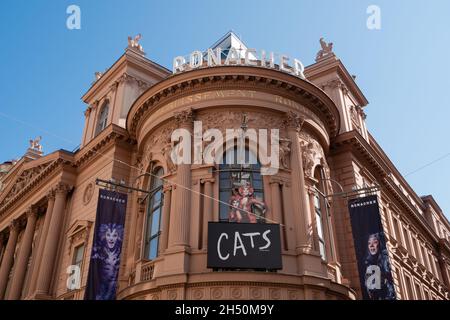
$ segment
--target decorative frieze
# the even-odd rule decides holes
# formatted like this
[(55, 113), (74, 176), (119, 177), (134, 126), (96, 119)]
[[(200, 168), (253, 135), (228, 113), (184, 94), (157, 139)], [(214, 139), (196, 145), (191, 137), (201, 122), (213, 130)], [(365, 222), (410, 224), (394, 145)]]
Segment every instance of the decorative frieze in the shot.
[(177, 127), (192, 126), (194, 119), (194, 112), (192, 109), (189, 109), (174, 113), (174, 117)]

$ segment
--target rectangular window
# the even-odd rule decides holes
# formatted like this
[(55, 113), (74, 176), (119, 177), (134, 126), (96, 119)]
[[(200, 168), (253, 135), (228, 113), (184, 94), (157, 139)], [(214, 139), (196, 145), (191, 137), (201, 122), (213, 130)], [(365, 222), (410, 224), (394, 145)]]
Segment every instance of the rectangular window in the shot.
[(83, 261), (85, 247), (83, 243), (82, 245), (78, 246), (75, 248), (73, 257), (72, 261), (72, 265), (77, 265), (80, 269)]
[(421, 292), (421, 288), (419, 283), (415, 282), (415, 288), (417, 299), (418, 300), (423, 300), (422, 294)]
[(411, 248), (410, 244), (409, 237), (407, 229), (403, 227), (403, 232), (405, 243), (404, 245), (407, 250), (411, 253)]
[(396, 240), (401, 243), (401, 238), (400, 231), (399, 222), (397, 218), (393, 217), (393, 219), (395, 235)]
[(430, 299), (429, 292), (424, 286), (424, 295), (423, 299), (425, 300), (429, 300)]
[(405, 275), (405, 282), (407, 293), (408, 299), (410, 300), (414, 300), (413, 290), (412, 286), (411, 279), (409, 276)]
[[(81, 285), (81, 281), (82, 275), (81, 270), (84, 256), (85, 246), (86, 245), (82, 244), (74, 248), (72, 259), (72, 263), (71, 264), (78, 267), (78, 273), (80, 277), (79, 282)], [(76, 273), (75, 269), (74, 271), (73, 269), (71, 276), (75, 275)], [(74, 290), (78, 288), (69, 288), (68, 286), (68, 291)]]
[(417, 238), (413, 237), (412, 238), (415, 252), (415, 256), (418, 262), (421, 262), (421, 256), (419, 248), (420, 244), (418, 242)]
[(425, 253), (426, 267), (429, 272), (432, 272), (430, 259), (429, 258), (429, 253), (427, 248), (425, 247), (424, 249)]

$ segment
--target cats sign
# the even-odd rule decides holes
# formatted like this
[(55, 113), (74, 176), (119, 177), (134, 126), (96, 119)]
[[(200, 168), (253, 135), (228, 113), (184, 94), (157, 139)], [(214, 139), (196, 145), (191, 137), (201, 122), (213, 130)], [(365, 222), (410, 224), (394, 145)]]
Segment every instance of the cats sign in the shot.
[(251, 269), (270, 269), (268, 270), (282, 269), (280, 234), (280, 229), (279, 224), (251, 223), (208, 222), (208, 245), (207, 268), (228, 268)]

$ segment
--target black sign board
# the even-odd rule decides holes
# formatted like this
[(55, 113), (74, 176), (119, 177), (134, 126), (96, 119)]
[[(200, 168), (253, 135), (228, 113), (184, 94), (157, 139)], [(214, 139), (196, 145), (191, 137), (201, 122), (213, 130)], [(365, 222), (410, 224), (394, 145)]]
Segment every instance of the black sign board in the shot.
[(377, 195), (350, 200), (348, 205), (350, 214), (355, 250), (359, 272), (363, 298), (365, 300), (395, 300), (396, 296), (385, 238), (379, 210)]
[(212, 268), (264, 269), (282, 269), (280, 234), (280, 227), (278, 224), (246, 223), (212, 222), (208, 222), (208, 244), (207, 267)]

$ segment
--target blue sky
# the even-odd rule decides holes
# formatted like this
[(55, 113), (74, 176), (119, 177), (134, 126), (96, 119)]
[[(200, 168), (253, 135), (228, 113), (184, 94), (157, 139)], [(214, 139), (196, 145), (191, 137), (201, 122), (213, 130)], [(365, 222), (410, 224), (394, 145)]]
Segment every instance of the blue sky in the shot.
[[(83, 127), (85, 106), (80, 98), (88, 89), (94, 78), (94, 72), (106, 70), (122, 53), (127, 45), (127, 36), (142, 33), (142, 43), (148, 58), (170, 68), (174, 56), (187, 54), (194, 50), (207, 48), (230, 29), (234, 30), (249, 47), (284, 53), (302, 60), (307, 65), (312, 63), (319, 48), (318, 40), (321, 36), (334, 43), (334, 51), (346, 66), (350, 73), (357, 75), (357, 82), (370, 102), (366, 109), (368, 128), (402, 174), (407, 174), (450, 152), (448, 119), (450, 115), (449, 103), (444, 94), (449, 90), (450, 65), (447, 56), (450, 50), (450, 1), (381, 1), (377, 0), (307, 1), (254, 1), (214, 0), (178, 1), (49, 0), (45, 1), (3, 0), (0, 12), (0, 38), (2, 42), (0, 53), (0, 112), (19, 121), (0, 115), (0, 162), (24, 155), (30, 138), (42, 135), (44, 151), (48, 153), (60, 148), (72, 150), (79, 144)], [(446, 214), (450, 217), (450, 203), (448, 183), (450, 179), (450, 156), (405, 177), (419, 195), (432, 194)], [(81, 7), (81, 30), (67, 30), (66, 25), (66, 9), (71, 3)], [(370, 30), (366, 28), (367, 8), (371, 3), (381, 8), (381, 30)]]

